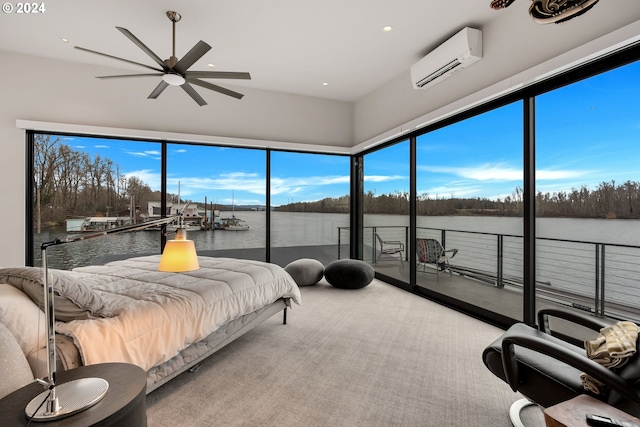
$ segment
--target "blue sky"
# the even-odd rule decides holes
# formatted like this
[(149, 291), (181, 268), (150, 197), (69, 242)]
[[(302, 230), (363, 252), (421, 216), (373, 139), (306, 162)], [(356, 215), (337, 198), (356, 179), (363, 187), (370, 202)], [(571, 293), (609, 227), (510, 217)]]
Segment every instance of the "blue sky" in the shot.
[[(640, 83), (640, 62), (639, 62), (537, 97), (536, 138), (536, 190), (544, 192), (570, 191), (585, 186), (592, 189), (602, 182), (640, 181)], [(522, 187), (522, 103), (518, 102), (419, 137), (417, 146), (418, 166), (418, 194), (428, 194), (430, 198), (475, 197), (495, 199), (511, 195), (517, 187)], [(230, 204), (233, 197), (236, 204), (265, 204), (265, 183), (266, 153), (260, 150), (169, 144), (168, 149), (168, 191), (177, 195), (179, 181), (181, 198), (203, 202), (206, 195), (208, 202)], [(272, 171), (271, 193), (273, 205), (343, 196), (349, 193), (349, 161), (348, 157), (272, 151), (271, 165)], [(160, 190), (160, 144), (154, 143), (93, 138), (67, 137), (65, 143), (76, 149), (109, 158), (117, 164), (124, 175), (135, 175), (155, 190)], [(409, 143), (404, 142), (365, 156), (365, 191), (373, 191), (376, 195), (409, 191)]]

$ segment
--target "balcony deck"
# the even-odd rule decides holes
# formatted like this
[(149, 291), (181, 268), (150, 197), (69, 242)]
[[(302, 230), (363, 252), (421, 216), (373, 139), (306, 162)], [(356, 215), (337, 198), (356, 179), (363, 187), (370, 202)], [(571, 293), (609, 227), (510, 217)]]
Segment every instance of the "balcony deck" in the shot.
[[(523, 319), (523, 303), (522, 286), (508, 284), (503, 287), (454, 272), (451, 276), (446, 272), (441, 272), (438, 279), (434, 268), (427, 272), (416, 271), (416, 285), (424, 290), (438, 294), (446, 299), (452, 299), (517, 321)], [(340, 253), (337, 245), (314, 245), (316, 246), (271, 247), (271, 262), (283, 266), (298, 258), (314, 258), (326, 265), (339, 257), (344, 258), (348, 255), (348, 248), (342, 247)], [(398, 259), (385, 259), (371, 264), (376, 272), (408, 284), (410, 280), (410, 264), (406, 260), (403, 266)], [(266, 252), (264, 248), (251, 248), (247, 249), (199, 250), (199, 255), (264, 260)], [(540, 296), (536, 300), (536, 309), (571, 305), (576, 302), (575, 295), (567, 295), (565, 299), (562, 294), (553, 293), (541, 285), (537, 291)], [(620, 318), (635, 320), (640, 319), (640, 311), (618, 306), (615, 311), (620, 314)], [(106, 256), (97, 263), (102, 263), (131, 256), (133, 255)], [(590, 306), (589, 300), (585, 298), (581, 305)]]
[[(503, 288), (461, 275), (455, 273), (451, 275), (440, 272), (439, 281), (434, 269), (433, 273), (427, 272), (417, 272), (417, 286), (468, 304), (474, 305), (512, 319), (519, 320), (523, 318), (523, 302), (522, 289), (508, 286)], [(325, 265), (338, 258), (338, 245), (323, 245), (321, 246), (286, 247), (271, 248), (271, 262), (285, 267), (291, 261), (304, 257), (317, 259)], [(404, 261), (404, 266), (397, 260), (386, 260), (371, 264), (377, 273), (409, 283), (409, 263)], [(237, 257), (260, 260), (264, 259), (264, 249), (230, 249), (226, 250), (202, 251), (198, 254), (208, 256)], [(537, 300), (537, 309), (556, 306), (560, 306), (543, 298)], [(342, 259), (349, 252), (343, 247), (340, 252)]]

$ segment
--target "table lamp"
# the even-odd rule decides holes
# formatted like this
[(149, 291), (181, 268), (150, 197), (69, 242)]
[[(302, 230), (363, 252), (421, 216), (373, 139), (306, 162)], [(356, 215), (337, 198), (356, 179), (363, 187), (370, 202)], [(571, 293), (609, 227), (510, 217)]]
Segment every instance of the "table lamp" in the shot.
[(192, 271), (199, 268), (194, 242), (186, 239), (186, 231), (182, 227), (181, 216), (174, 216), (137, 224), (128, 225), (111, 229), (96, 233), (46, 242), (41, 245), (47, 342), (46, 343), (48, 380), (36, 379), (47, 389), (31, 400), (25, 408), (26, 416), (31, 420), (39, 422), (56, 420), (67, 417), (82, 411), (96, 404), (106, 395), (109, 385), (107, 381), (101, 378), (82, 378), (60, 384), (55, 384), (56, 368), (54, 296), (53, 284), (49, 276), (47, 261), (47, 249), (52, 246), (95, 238), (117, 233), (143, 230), (154, 226), (163, 225), (178, 219), (180, 224), (176, 234), (176, 239), (168, 242), (162, 255), (159, 267), (159, 271), (176, 272)]
[(158, 268), (159, 271), (168, 272), (182, 272), (191, 271), (199, 269), (199, 265), (195, 248), (195, 243), (191, 240), (187, 240), (186, 230), (182, 225), (182, 217), (180, 217), (180, 226), (177, 228), (175, 238), (166, 242)]

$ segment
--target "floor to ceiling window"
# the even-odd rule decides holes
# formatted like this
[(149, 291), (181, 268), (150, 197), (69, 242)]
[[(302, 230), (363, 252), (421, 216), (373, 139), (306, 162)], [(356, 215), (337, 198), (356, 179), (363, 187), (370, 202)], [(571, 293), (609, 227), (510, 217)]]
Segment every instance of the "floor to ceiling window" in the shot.
[(637, 318), (640, 305), (638, 278), (640, 271), (640, 199), (640, 123), (637, 106), (640, 95), (640, 62), (636, 62), (536, 97), (536, 214), (537, 218), (536, 259), (537, 293), (540, 297), (594, 312), (626, 318)]
[[(34, 265), (41, 265), (40, 248), (42, 243), (144, 221), (146, 205), (150, 201), (160, 197), (160, 144), (156, 143), (89, 137), (56, 135), (36, 133), (34, 137), (33, 191), (32, 198), (33, 207)], [(92, 264), (123, 253), (160, 253), (160, 241), (150, 233), (126, 233), (57, 246), (48, 250), (49, 267), (65, 269)]]
[(246, 258), (265, 261), (266, 255), (266, 155), (265, 150), (186, 144), (168, 143), (167, 148), (167, 205), (172, 207), (172, 215), (177, 209), (184, 210), (183, 219), (189, 238), (193, 240), (199, 253)]
[(364, 188), (363, 207), (364, 219), (363, 242), (363, 259), (371, 264), (377, 272), (396, 279), (408, 280), (409, 266), (408, 260), (410, 244), (408, 240), (410, 195), (409, 177), (410, 143), (408, 139), (364, 155)]
[(296, 259), (305, 258), (317, 259), (325, 265), (343, 255), (348, 257), (349, 251), (350, 168), (348, 156), (292, 152), (274, 151), (271, 154), (271, 175), (270, 184), (271, 206), (271, 258), (274, 263), (285, 265)]
[[(516, 102), (422, 135), (417, 138), (416, 155), (416, 215), (416, 247), (418, 251), (416, 284), (421, 290), (444, 295), (519, 320), (522, 312), (522, 247), (523, 146), (522, 103)], [(448, 250), (443, 254), (438, 254), (433, 248)], [(508, 296), (509, 304), (503, 303)]]

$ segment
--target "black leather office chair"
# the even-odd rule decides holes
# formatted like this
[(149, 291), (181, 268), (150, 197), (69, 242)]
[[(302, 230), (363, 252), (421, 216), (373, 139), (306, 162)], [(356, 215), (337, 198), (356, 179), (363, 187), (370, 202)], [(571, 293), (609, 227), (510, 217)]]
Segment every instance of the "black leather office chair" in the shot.
[[(582, 340), (566, 333), (560, 334), (552, 330), (549, 318), (558, 318), (566, 326), (577, 325), (596, 331), (591, 339), (597, 338), (600, 329), (616, 323), (613, 319), (600, 318), (569, 309), (543, 309), (538, 312), (538, 324), (539, 330), (522, 323), (514, 324), (499, 338), (487, 347), (483, 353), (483, 361), (489, 370), (511, 386), (512, 390), (519, 392), (527, 398), (516, 402), (510, 408), (510, 416), (512, 424), (517, 427), (523, 426), (519, 414), (521, 409), (533, 403), (545, 408), (570, 399), (582, 394), (588, 394), (635, 416), (640, 416), (640, 359), (637, 354), (624, 366), (615, 370), (606, 368), (586, 356)], [(606, 385), (604, 394), (595, 395), (585, 390), (580, 379), (580, 373), (585, 373)]]

